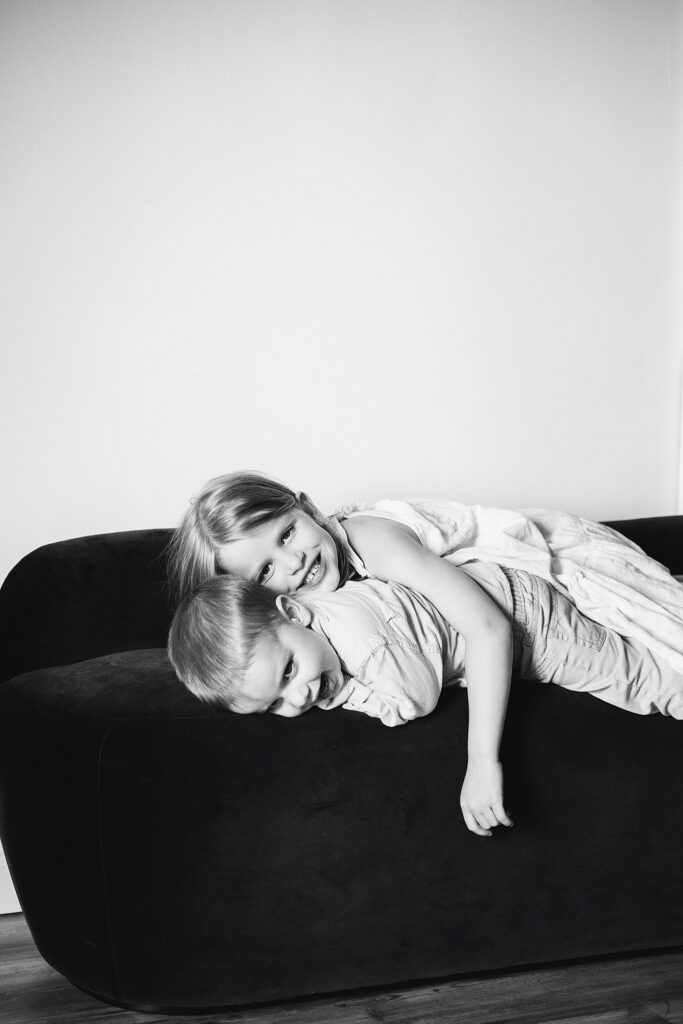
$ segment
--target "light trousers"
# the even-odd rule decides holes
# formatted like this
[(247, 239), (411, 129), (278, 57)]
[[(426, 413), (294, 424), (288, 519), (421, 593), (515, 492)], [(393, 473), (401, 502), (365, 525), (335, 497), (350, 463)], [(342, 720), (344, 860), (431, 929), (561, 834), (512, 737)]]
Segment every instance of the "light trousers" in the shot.
[(585, 616), (565, 597), (543, 579), (523, 571), (503, 569), (511, 587), (513, 603), (514, 670), (517, 677), (555, 684), (590, 694), (606, 702), (638, 714), (660, 713), (683, 720), (683, 677), (660, 656), (654, 654), (640, 642), (620, 635)]

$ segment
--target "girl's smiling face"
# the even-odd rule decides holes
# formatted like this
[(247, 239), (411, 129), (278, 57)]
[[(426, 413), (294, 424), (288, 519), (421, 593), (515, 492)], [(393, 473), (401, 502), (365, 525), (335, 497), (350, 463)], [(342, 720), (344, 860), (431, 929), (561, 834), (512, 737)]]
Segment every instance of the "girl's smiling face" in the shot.
[(337, 550), (332, 536), (309, 515), (298, 506), (291, 511), (268, 522), (264, 526), (220, 547), (215, 560), (221, 570), (258, 583), (280, 594), (304, 591), (330, 592), (338, 588), (340, 581)]

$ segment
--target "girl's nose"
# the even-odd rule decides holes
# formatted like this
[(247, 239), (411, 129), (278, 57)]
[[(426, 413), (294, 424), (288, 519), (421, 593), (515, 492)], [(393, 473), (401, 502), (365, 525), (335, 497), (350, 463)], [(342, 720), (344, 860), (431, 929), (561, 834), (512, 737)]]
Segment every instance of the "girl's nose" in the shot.
[(293, 551), (289, 550), (286, 555), (285, 565), (290, 575), (300, 571), (304, 563), (304, 554), (300, 551)]

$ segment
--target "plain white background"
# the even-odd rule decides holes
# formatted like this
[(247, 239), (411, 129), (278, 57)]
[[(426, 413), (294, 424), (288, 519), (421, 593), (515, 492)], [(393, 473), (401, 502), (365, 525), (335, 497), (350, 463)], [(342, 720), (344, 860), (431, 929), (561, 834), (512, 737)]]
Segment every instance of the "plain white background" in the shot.
[[(172, 525), (206, 477), (238, 468), (259, 468), (307, 491), (326, 509), (357, 498), (428, 496), (499, 505), (564, 507), (596, 519), (672, 513), (678, 509), (681, 357), (683, 5), (671, 0), (0, 0), (0, 215), (2, 342), (0, 409), (3, 499), (0, 577), (27, 551), (48, 541), (96, 532)], [(0, 884), (0, 908), (15, 905), (7, 882)]]

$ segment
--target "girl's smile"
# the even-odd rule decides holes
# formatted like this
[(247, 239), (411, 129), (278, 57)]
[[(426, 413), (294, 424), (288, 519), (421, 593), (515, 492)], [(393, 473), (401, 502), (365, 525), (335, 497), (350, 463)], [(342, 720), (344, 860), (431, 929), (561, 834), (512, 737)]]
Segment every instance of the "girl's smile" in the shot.
[(301, 590), (326, 592), (335, 590), (340, 584), (337, 550), (332, 536), (310, 516), (300, 508), (270, 521), (260, 528), (222, 546), (217, 553), (217, 564), (221, 570), (258, 583), (278, 593), (286, 594)]

